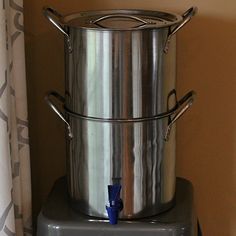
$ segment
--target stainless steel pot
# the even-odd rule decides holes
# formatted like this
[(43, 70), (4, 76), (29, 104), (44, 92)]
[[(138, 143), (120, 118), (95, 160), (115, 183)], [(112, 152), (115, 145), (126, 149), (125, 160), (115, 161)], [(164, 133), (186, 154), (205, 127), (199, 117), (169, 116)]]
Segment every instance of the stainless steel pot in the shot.
[[(69, 133), (67, 140), (67, 159), (69, 191), (72, 201), (72, 206), (82, 212), (89, 215), (97, 217), (107, 218), (105, 205), (108, 203), (107, 185), (119, 183), (122, 187), (121, 197), (124, 207), (120, 214), (120, 219), (130, 219), (146, 217), (157, 214), (168, 209), (173, 205), (175, 190), (175, 122), (192, 104), (194, 97), (194, 92), (190, 91), (171, 108), (167, 108), (167, 112), (156, 116), (147, 118), (126, 119), (106, 119), (94, 118), (80, 115), (69, 110), (65, 106), (65, 98), (60, 95), (56, 92), (49, 92), (45, 98), (48, 104), (67, 125)], [(53, 97), (63, 104), (65, 115), (60, 111), (53, 99)], [(176, 94), (174, 90), (169, 95), (169, 102), (172, 95), (176, 100)], [(172, 128), (171, 136), (169, 133), (171, 126)]]
[(196, 12), (196, 8), (192, 7), (182, 15), (172, 14), (164, 12), (137, 10), (114, 10), (81, 12), (65, 16), (64, 17), (51, 8), (45, 8), (44, 13), (48, 20), (62, 32), (65, 36), (65, 42), (67, 50), (65, 50), (66, 69), (65, 92), (66, 106), (72, 111), (85, 116), (105, 118), (122, 119), (154, 116), (166, 111), (166, 99), (170, 90), (175, 89), (176, 57), (175, 33), (187, 23)]
[[(191, 8), (181, 16), (164, 12), (133, 10), (116, 10), (84, 12), (69, 15), (64, 17), (51, 8), (44, 8), (44, 14), (65, 36), (66, 69), (65, 98), (55, 92), (49, 93), (46, 97), (48, 104), (66, 124), (68, 128), (67, 151), (69, 191), (74, 207), (87, 214), (93, 216), (107, 218), (105, 205), (108, 201), (107, 186), (118, 183), (122, 185), (121, 197), (123, 201), (124, 207), (120, 214), (120, 218), (129, 219), (145, 217), (157, 214), (173, 205), (175, 186), (175, 121), (189, 108), (193, 101), (193, 92), (188, 93), (178, 101), (176, 97), (175, 86), (176, 48), (174, 35), (181, 27), (187, 23), (196, 12), (196, 8)], [(52, 97), (56, 98), (63, 104), (65, 116), (57, 107)]]

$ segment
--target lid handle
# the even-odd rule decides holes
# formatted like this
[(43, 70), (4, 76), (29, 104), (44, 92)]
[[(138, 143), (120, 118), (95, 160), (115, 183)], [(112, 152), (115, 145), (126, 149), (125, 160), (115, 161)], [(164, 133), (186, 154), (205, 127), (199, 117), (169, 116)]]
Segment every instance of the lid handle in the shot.
[(119, 18), (117, 17), (124, 18), (128, 18), (134, 20), (135, 20), (140, 23), (142, 24), (132, 28), (136, 28), (149, 24), (155, 24), (155, 22), (147, 21), (139, 17), (130, 15), (122, 14), (113, 14), (111, 15), (106, 15), (98, 18), (98, 19), (91, 21), (91, 23), (95, 24), (101, 27), (105, 28), (107, 28), (103, 26), (98, 22), (111, 18)]
[(183, 20), (182, 22), (175, 27), (171, 29), (172, 28), (170, 28), (168, 36), (166, 42), (164, 49), (164, 52), (167, 53), (168, 51), (170, 41), (172, 36), (179, 30), (187, 23), (191, 20), (191, 19), (197, 12), (197, 7), (191, 7), (191, 8), (187, 10), (187, 11), (182, 14)]

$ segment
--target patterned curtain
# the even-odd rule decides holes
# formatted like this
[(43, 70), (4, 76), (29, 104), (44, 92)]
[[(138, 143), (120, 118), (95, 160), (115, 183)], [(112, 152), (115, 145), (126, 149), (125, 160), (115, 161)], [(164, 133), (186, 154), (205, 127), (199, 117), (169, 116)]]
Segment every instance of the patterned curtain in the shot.
[(28, 130), (26, 92), (24, 46), (23, 9), (23, 0), (0, 0), (0, 236), (4, 235), (31, 235), (31, 185)]

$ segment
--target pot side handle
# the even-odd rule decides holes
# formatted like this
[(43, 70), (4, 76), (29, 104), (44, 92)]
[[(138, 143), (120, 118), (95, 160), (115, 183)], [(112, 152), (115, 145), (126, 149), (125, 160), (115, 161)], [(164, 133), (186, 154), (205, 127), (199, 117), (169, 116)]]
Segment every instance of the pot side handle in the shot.
[(52, 97), (56, 98), (58, 102), (59, 101), (63, 106), (65, 102), (65, 98), (56, 92), (55, 91), (52, 91), (48, 92), (45, 96), (45, 100), (49, 106), (59, 117), (61, 119), (65, 122), (66, 125), (68, 130), (68, 134), (69, 138), (73, 138), (72, 130), (71, 129), (70, 125), (62, 113), (63, 112), (60, 112), (56, 105), (54, 103), (52, 99)]
[(165, 45), (164, 50), (165, 53), (169, 52), (168, 51), (170, 41), (172, 36), (179, 30), (187, 23), (191, 20), (192, 17), (196, 14), (198, 9), (196, 8), (198, 7), (191, 7), (191, 8), (187, 10), (187, 11), (182, 14), (183, 20), (182, 22), (173, 28), (170, 28), (169, 31)]
[(53, 24), (53, 26), (57, 28), (60, 32), (64, 34), (68, 46), (69, 52), (72, 52), (72, 49), (70, 37), (64, 26), (60, 23), (60, 20), (62, 17), (63, 16), (54, 9), (50, 7), (46, 7), (46, 6), (42, 8), (43, 14), (49, 22)]
[(192, 105), (194, 101), (194, 99), (196, 95), (195, 91), (191, 90), (193, 91), (190, 91), (185, 95), (178, 101), (177, 100), (177, 105), (179, 108), (180, 109), (173, 117), (169, 116), (168, 125), (164, 136), (164, 140), (167, 141), (169, 140), (169, 138), (172, 126)]

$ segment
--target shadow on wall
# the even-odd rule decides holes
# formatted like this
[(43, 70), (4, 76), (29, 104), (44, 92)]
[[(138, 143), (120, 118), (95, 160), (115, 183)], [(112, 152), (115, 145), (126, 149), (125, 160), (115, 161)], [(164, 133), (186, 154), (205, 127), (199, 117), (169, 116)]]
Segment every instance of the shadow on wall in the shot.
[(44, 99), (46, 92), (50, 90), (56, 90), (63, 94), (64, 88), (64, 73), (63, 50), (63, 41), (60, 33), (58, 33), (53, 29), (45, 33), (36, 35), (26, 35), (26, 52), (27, 68), (28, 102), (30, 126), (31, 157), (32, 179), (33, 207), (33, 220), (35, 225), (36, 219), (41, 207), (47, 196), (55, 180), (59, 177), (65, 174), (65, 155), (64, 124), (49, 108)]
[(177, 80), (179, 94), (182, 94), (190, 88), (196, 90), (197, 94), (196, 101), (191, 111), (178, 122), (177, 149), (177, 171), (178, 175), (183, 176), (191, 180), (195, 188), (195, 201), (197, 206), (197, 210), (203, 230), (203, 235), (210, 235), (232, 236), (236, 234), (236, 205), (235, 201), (236, 197), (236, 124), (236, 97), (235, 99), (236, 90), (236, 19), (229, 20), (199, 16), (179, 33), (178, 42), (178, 59), (177, 63), (178, 73)]

